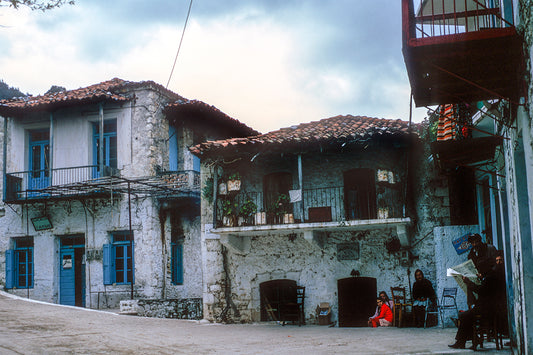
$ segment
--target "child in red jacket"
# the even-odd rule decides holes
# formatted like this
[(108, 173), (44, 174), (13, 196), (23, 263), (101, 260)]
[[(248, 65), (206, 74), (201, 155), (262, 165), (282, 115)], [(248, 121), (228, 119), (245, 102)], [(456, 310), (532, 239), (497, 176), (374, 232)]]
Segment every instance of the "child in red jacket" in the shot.
[(385, 326), (391, 326), (392, 324), (393, 319), (393, 315), (392, 311), (389, 306), (385, 303), (379, 298), (377, 298), (377, 306), (380, 307), (380, 311), (379, 315), (373, 318), (371, 318), (371, 321), (372, 327)]

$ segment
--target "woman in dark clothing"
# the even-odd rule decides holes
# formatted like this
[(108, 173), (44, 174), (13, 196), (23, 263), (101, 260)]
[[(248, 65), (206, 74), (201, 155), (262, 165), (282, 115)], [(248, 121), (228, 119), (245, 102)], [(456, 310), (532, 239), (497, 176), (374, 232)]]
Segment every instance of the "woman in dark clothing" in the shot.
[(415, 323), (417, 327), (424, 327), (426, 299), (429, 299), (432, 303), (435, 298), (435, 292), (430, 281), (425, 278), (423, 273), (419, 268), (415, 272), (415, 277), (416, 281), (413, 285), (412, 291), (413, 301), (413, 310), (415, 318)]

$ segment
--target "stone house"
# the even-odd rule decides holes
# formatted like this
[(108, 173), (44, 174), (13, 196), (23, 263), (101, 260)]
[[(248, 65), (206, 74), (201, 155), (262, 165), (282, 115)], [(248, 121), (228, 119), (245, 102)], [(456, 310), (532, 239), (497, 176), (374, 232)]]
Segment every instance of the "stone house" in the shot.
[(337, 320), (341, 326), (366, 326), (367, 318), (374, 313), (376, 292), (398, 286), (405, 287), (408, 299), (416, 268), (420, 268), (433, 283), (436, 277), (435, 252), (432, 228), (449, 222), (448, 197), (445, 179), (438, 177), (433, 165), (423, 164), (430, 151), (418, 134), (419, 126), (402, 121), (348, 115), (334, 117), (290, 127), (257, 136), (205, 142), (191, 148), (192, 152), (201, 158), (203, 184), (214, 186), (213, 192), (202, 197), (202, 227), (204, 291), (204, 317), (210, 320), (244, 322), (273, 320), (283, 320), (291, 311), (283, 311), (283, 306), (299, 292), (304, 292), (304, 316), (307, 322), (316, 322), (316, 307), (326, 301), (331, 308), (328, 322)]
[(3, 148), (2, 213), (0, 220), (0, 280), (4, 289), (17, 295), (43, 301), (94, 308), (118, 307), (119, 301), (126, 299), (175, 299), (182, 303), (180, 317), (201, 317), (202, 286), (200, 232), (200, 162), (187, 148), (206, 140), (249, 135), (258, 133), (201, 101), (190, 101), (153, 82), (132, 82), (115, 79), (78, 89), (32, 97), (17, 98), (0, 102), (0, 113), (3, 123), (2, 144)]
[[(402, 0), (403, 16), (403, 51), (416, 106), (439, 105), (467, 108), (467, 115), (456, 114), (447, 122), (454, 131), (448, 141), (434, 142), (432, 151), (435, 163), (442, 173), (463, 170), (471, 182), (463, 187), (463, 193), (472, 196), (472, 203), (466, 205), (476, 213), (469, 221), (471, 225), (441, 225), (434, 234), (441, 236), (442, 245), (468, 231), (477, 231), (488, 242), (503, 250), (506, 269), (509, 330), (515, 353), (522, 354), (533, 353), (533, 249), (532, 245), (533, 225), (533, 141), (532, 114), (533, 84), (532, 80), (533, 38), (533, 2), (529, 0), (506, 0), (485, 2), (444, 0), (439, 2), (425, 1), (416, 9), (413, 0)], [(447, 267), (446, 263), (440, 262), (442, 272)], [(456, 261), (464, 261), (467, 256), (463, 256)]]

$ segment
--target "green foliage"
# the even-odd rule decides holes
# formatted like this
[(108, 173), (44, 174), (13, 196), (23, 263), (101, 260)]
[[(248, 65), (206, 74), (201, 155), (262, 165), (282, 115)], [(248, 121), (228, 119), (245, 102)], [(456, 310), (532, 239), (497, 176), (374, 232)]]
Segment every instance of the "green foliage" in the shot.
[(227, 199), (229, 200), (225, 200), (222, 202), (223, 214), (225, 216), (237, 216), (238, 210), (238, 203), (234, 201)]
[(17, 9), (21, 6), (25, 6), (33, 10), (39, 10), (43, 11), (50, 10), (55, 8), (60, 7), (66, 4), (71, 5), (75, 4), (75, 0), (50, 0), (46, 1), (42, 0), (0, 0), (0, 6), (8, 6)]
[(239, 211), (239, 215), (243, 217), (249, 217), (253, 215), (257, 212), (257, 206), (252, 200), (248, 199), (241, 206)]
[(234, 180), (240, 180), (240, 176), (239, 172), (235, 172), (237, 173), (234, 173), (230, 175), (229, 175), (227, 180), (229, 181)]
[(206, 180), (203, 188), (202, 189), (202, 193), (204, 198), (210, 203), (214, 202), (213, 201), (213, 193), (214, 185), (213, 187), (214, 181), (212, 177)]
[(28, 96), (28, 95), (21, 92), (18, 88), (14, 88), (9, 86), (2, 80), (0, 80), (0, 99), (9, 99), (17, 97), (23, 97)]
[(289, 212), (290, 204), (290, 199), (288, 195), (286, 194), (280, 194), (277, 199), (275, 211), (278, 216)]
[(52, 85), (49, 90), (44, 94), (46, 95), (60, 92), (64, 92), (67, 91), (65, 87), (60, 86)]

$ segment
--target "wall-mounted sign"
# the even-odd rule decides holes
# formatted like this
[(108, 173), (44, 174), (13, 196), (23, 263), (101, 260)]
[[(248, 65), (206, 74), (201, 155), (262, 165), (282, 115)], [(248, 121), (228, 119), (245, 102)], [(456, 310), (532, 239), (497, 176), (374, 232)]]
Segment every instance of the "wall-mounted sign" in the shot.
[(471, 234), (469, 233), (463, 236), (452, 241), (452, 243), (458, 255), (460, 255), (468, 251), (472, 248), (472, 246), (468, 241), (468, 236)]
[(341, 243), (337, 244), (337, 258), (339, 261), (344, 260), (358, 260), (359, 258), (359, 243), (355, 242), (351, 242), (353, 243)]
[(31, 219), (32, 223), (34, 227), (35, 231), (39, 231), (53, 228), (53, 226), (51, 222), (48, 217), (37, 217)]

